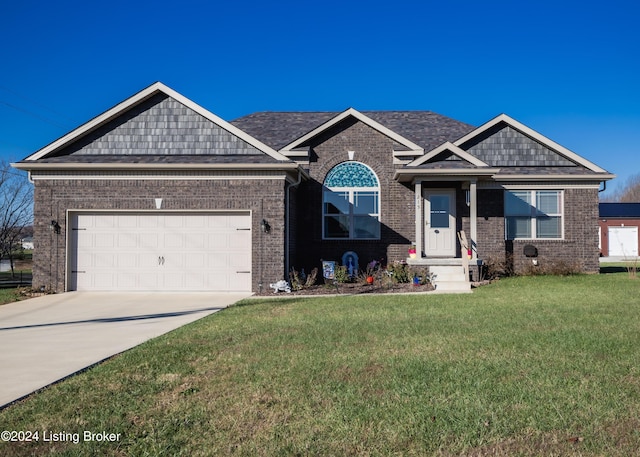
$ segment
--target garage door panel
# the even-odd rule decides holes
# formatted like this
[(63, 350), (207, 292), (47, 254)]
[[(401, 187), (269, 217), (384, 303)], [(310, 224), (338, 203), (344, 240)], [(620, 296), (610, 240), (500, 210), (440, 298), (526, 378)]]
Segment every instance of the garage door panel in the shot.
[(251, 259), (249, 254), (240, 253), (235, 255), (229, 255), (227, 260), (229, 265), (236, 268), (249, 269), (251, 263)]
[(155, 250), (156, 252), (160, 247), (160, 235), (157, 233), (141, 232), (138, 238), (138, 244), (140, 248), (145, 251)]
[(185, 287), (184, 281), (185, 283), (184, 273), (175, 271), (171, 273), (162, 273), (162, 288), (165, 290), (183, 290)]
[(126, 248), (134, 249), (138, 247), (139, 241), (137, 234), (133, 233), (125, 233), (117, 233), (117, 239), (116, 243), (119, 248), (128, 249)]
[(193, 228), (201, 229), (207, 227), (206, 221), (208, 217), (201, 215), (192, 215), (190, 216), (185, 216), (183, 223), (185, 229), (195, 229)]
[(207, 269), (207, 258), (205, 253), (201, 251), (197, 251), (199, 252), (194, 252), (190, 253), (184, 257), (184, 266), (191, 271), (201, 269)]
[(81, 230), (74, 230), (73, 233), (77, 238), (77, 246), (85, 249), (93, 247), (94, 244), (93, 239), (94, 238), (93, 234), (88, 232), (86, 228)]
[(164, 227), (167, 229), (182, 229), (184, 226), (184, 221), (185, 217), (189, 217), (191, 216), (171, 215), (166, 215), (164, 219)]
[(207, 237), (205, 233), (199, 232), (201, 233), (193, 233), (185, 237), (184, 246), (185, 250), (190, 251), (196, 251), (196, 252), (204, 250), (207, 248)]
[(137, 274), (137, 285), (134, 290), (159, 290), (159, 277), (158, 273), (154, 271), (149, 273), (141, 272)]
[(164, 238), (163, 243), (164, 248), (175, 249), (184, 249), (184, 240), (185, 236), (181, 233), (173, 233), (169, 232), (163, 234)]
[(113, 248), (116, 246), (115, 241), (116, 237), (114, 233), (98, 233), (94, 238), (94, 244), (96, 248)]
[[(218, 228), (228, 228), (229, 226), (229, 216), (227, 215), (222, 215), (222, 214), (218, 216), (220, 217), (212, 218), (208, 219), (208, 224), (209, 228), (215, 229)], [(236, 216), (232, 216), (230, 217), (234, 217)]]
[(114, 269), (117, 265), (117, 255), (113, 252), (101, 252), (93, 256), (93, 264), (92, 266), (96, 269)]
[(108, 290), (113, 289), (116, 285), (114, 282), (114, 274), (110, 272), (100, 272), (92, 275), (92, 286), (97, 290)]
[[(93, 214), (83, 213), (72, 216), (71, 222), (75, 229), (71, 233), (70, 245), (74, 252), (70, 259), (70, 288), (80, 290), (172, 290), (251, 291), (251, 231), (246, 229), (252, 225), (249, 213), (220, 214), (212, 213), (193, 214), (185, 213), (99, 213)], [(238, 271), (246, 272), (238, 276)]]
[(115, 217), (114, 215), (95, 215), (94, 218), (94, 222), (93, 226), (98, 229), (112, 229), (116, 226)]
[(136, 217), (138, 222), (138, 227), (150, 229), (151, 228), (158, 228), (160, 225), (160, 218), (156, 215), (140, 215)]
[(125, 215), (117, 217), (114, 216), (113, 222), (114, 226), (120, 229), (130, 229), (137, 228), (138, 224), (138, 217), (135, 215)]
[(120, 269), (130, 269), (138, 267), (140, 265), (139, 260), (139, 254), (132, 252), (126, 252), (118, 255), (117, 258), (117, 263), (116, 267)]
[(116, 279), (118, 287), (122, 290), (131, 290), (135, 288), (138, 280), (135, 273), (130, 271), (118, 271), (114, 274), (116, 274)]
[(207, 235), (208, 239), (208, 243), (207, 243), (209, 250), (222, 251), (228, 249), (229, 244), (228, 235), (225, 233), (208, 233)]
[(240, 249), (244, 246), (249, 242), (250, 244), (250, 232), (241, 230), (235, 230), (237, 231), (229, 233), (228, 244), (229, 249)]

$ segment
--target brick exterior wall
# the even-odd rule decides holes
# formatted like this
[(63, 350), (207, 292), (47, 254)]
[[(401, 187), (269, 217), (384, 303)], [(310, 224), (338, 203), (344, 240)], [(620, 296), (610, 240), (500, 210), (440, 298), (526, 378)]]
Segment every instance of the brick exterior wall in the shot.
[[(166, 180), (121, 180), (117, 179), (93, 180), (35, 180), (33, 287), (58, 292), (65, 291), (65, 274), (67, 262), (67, 210), (135, 210), (156, 211), (154, 198), (163, 198), (162, 210), (247, 210), (252, 212), (252, 290), (267, 289), (269, 283), (285, 277), (285, 185), (284, 175), (274, 179)], [(57, 235), (49, 230), (50, 220), (57, 220), (61, 226), (61, 233)], [(263, 233), (259, 225), (264, 217), (272, 227), (270, 233)]]
[(530, 244), (538, 249), (538, 262), (540, 267), (547, 267), (553, 264), (563, 263), (567, 265), (573, 265), (588, 273), (599, 273), (598, 224), (598, 189), (577, 189), (569, 188), (564, 190), (564, 240), (519, 240), (509, 241), (505, 240), (504, 203), (504, 191), (498, 189), (478, 190), (478, 257), (486, 261), (504, 262), (517, 274), (532, 271), (532, 259), (526, 257), (523, 252), (524, 246)]
[[(311, 144), (311, 157), (309, 168), (311, 179), (302, 183), (298, 191), (297, 224), (298, 228), (296, 254), (292, 259), (292, 266), (299, 270), (303, 268), (307, 271), (315, 267), (321, 267), (321, 260), (334, 260), (340, 262), (345, 251), (353, 251), (359, 256), (360, 269), (372, 260), (391, 261), (405, 259), (407, 255), (407, 250), (413, 239), (415, 230), (414, 219), (414, 195), (413, 188), (399, 183), (392, 178), (396, 167), (393, 163), (394, 141), (360, 121), (348, 119), (324, 133)], [(322, 185), (329, 171), (335, 166), (348, 160), (348, 151), (355, 151), (354, 160), (366, 164), (376, 173), (380, 183), (380, 210), (381, 232), (380, 240), (322, 240)]]

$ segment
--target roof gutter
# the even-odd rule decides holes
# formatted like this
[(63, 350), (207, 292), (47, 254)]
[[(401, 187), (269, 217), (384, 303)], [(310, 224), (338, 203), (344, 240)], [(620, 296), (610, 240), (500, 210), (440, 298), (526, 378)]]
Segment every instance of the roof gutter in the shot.
[(270, 163), (252, 163), (230, 164), (226, 163), (220, 164), (199, 164), (177, 163), (173, 164), (161, 163), (114, 163), (110, 164), (102, 163), (98, 164), (92, 163), (35, 163), (24, 162), (12, 163), (11, 166), (19, 170), (32, 171), (73, 171), (77, 170), (82, 171), (108, 171), (131, 170), (141, 171), (144, 170), (253, 170), (279, 170), (294, 171), (298, 170), (305, 174), (300, 168), (298, 164), (294, 162), (286, 161), (288, 162)]

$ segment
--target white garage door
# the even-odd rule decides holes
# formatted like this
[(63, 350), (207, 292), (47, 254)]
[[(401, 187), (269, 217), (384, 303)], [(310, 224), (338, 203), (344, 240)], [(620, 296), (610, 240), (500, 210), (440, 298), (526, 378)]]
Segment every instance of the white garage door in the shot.
[(98, 213), (92, 214), (78, 213), (71, 216), (69, 283), (69, 290), (113, 290), (136, 291), (166, 290), (181, 291), (251, 291), (251, 218), (249, 213)]
[(608, 233), (609, 239), (609, 256), (618, 256), (633, 257), (638, 256), (638, 226), (633, 227), (609, 227)]

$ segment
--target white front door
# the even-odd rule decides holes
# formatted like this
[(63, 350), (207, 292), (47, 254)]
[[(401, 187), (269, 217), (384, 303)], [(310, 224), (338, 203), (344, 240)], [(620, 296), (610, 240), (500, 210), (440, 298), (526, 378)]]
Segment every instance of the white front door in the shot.
[(456, 217), (455, 212), (456, 202), (454, 189), (425, 189), (423, 193), (425, 202), (425, 253), (427, 257), (455, 257), (456, 253)]

